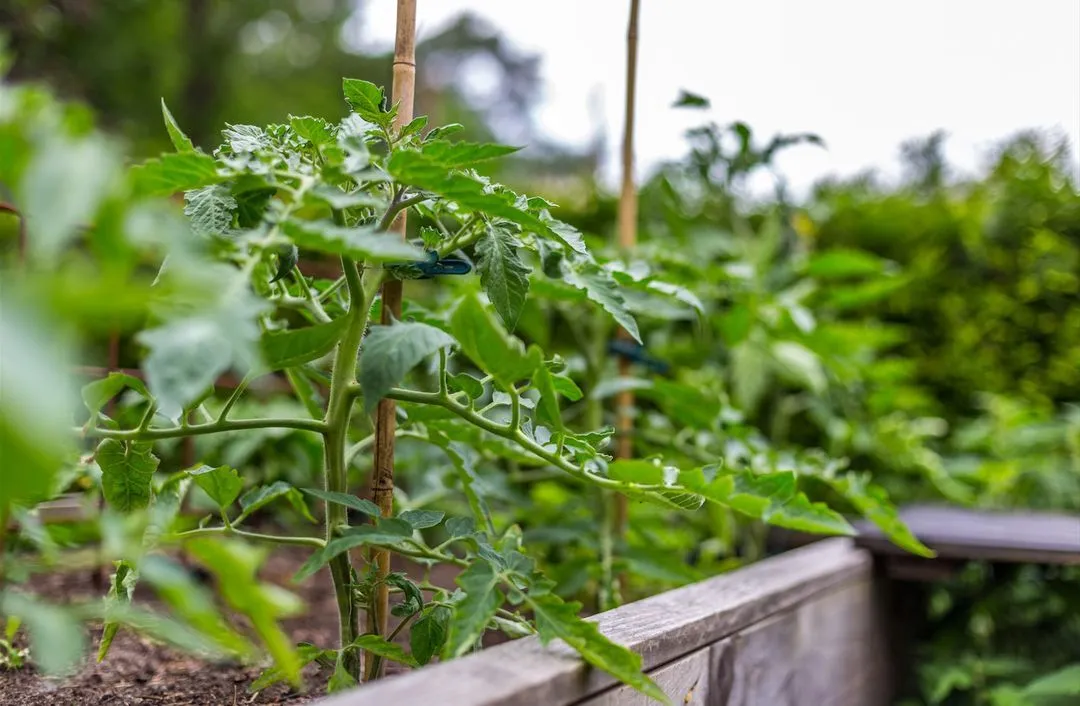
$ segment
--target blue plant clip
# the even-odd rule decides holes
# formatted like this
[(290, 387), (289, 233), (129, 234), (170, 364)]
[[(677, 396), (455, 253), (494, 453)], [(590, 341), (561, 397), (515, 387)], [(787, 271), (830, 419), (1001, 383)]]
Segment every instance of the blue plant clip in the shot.
[(439, 259), (437, 251), (429, 250), (427, 254), (427, 259), (401, 263), (388, 263), (383, 267), (398, 279), (430, 279), (437, 276), (454, 275), (466, 275), (472, 271), (472, 264), (467, 260), (461, 258), (451, 257)]
[(608, 343), (607, 349), (610, 354), (624, 358), (641, 365), (654, 372), (661, 375), (667, 375), (670, 369), (669, 363), (648, 355), (643, 346), (635, 341), (622, 339), (616, 339)]

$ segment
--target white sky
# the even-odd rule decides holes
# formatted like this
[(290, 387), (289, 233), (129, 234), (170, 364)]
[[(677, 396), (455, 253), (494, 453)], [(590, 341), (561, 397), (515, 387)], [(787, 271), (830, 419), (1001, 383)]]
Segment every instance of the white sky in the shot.
[[(636, 144), (639, 176), (660, 160), (684, 154), (684, 129), (709, 117), (722, 124), (738, 119), (748, 122), (762, 140), (777, 132), (817, 132), (829, 148), (796, 147), (778, 161), (780, 168), (798, 192), (825, 174), (849, 175), (871, 166), (895, 175), (900, 142), (944, 128), (950, 136), (946, 148), (951, 161), (967, 171), (979, 166), (980, 149), (1022, 128), (1044, 128), (1068, 135), (1075, 160), (1080, 139), (1080, 0), (757, 0), (734, 2), (695, 0), (642, 0)], [(594, 134), (601, 119), (607, 126), (612, 177), (621, 133), (628, 0), (418, 0), (418, 34), (432, 33), (464, 9), (487, 18), (523, 49), (541, 53), (544, 96), (536, 120), (541, 132), (565, 142), (581, 144)], [(386, 46), (392, 43), (396, 0), (366, 0), (363, 43)], [(670, 109), (681, 87), (708, 97), (713, 105), (708, 113)]]

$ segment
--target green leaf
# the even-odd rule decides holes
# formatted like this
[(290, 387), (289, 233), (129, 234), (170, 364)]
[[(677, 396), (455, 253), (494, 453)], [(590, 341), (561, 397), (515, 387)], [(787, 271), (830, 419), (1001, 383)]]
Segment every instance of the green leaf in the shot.
[(442, 511), (415, 509), (403, 511), (398, 517), (406, 522), (415, 530), (419, 530), (436, 526), (443, 520), (445, 513)]
[(102, 472), (102, 487), (104, 496), (109, 505), (122, 512), (128, 512), (147, 507), (151, 498), (151, 483), (153, 475), (159, 464), (159, 459), (152, 454), (153, 443), (125, 441), (114, 439), (105, 439), (98, 446), (95, 453), (95, 459)]
[(283, 371), (297, 396), (308, 412), (311, 418), (320, 420), (324, 418), (325, 414), (324, 400), (302, 369), (288, 368)]
[(664, 467), (652, 460), (634, 459), (619, 459), (608, 465), (608, 476), (613, 479), (643, 485), (658, 485), (664, 483)]
[(427, 116), (418, 116), (401, 128), (398, 139), (403, 139), (413, 135), (418, 134), (426, 127), (428, 120)]
[(185, 201), (184, 214), (189, 217), (193, 232), (202, 235), (216, 236), (224, 234), (231, 230), (234, 214), (238, 206), (237, 201), (228, 188), (218, 183), (185, 192)]
[(707, 98), (701, 96), (684, 90), (680, 90), (680, 94), (674, 103), (672, 107), (703, 108), (708, 108), (710, 104)]
[(198, 468), (187, 472), (198, 486), (223, 510), (229, 508), (238, 497), (243, 486), (243, 481), (239, 476), (236, 470), (227, 466), (213, 467), (203, 465)]
[(329, 322), (312, 326), (278, 332), (267, 332), (262, 335), (260, 342), (263, 362), (267, 371), (274, 371), (301, 365), (321, 357), (331, 352), (348, 326), (349, 319), (344, 316)]
[(0, 594), (0, 613), (7, 616), (15, 616), (21, 620), (29, 633), (30, 649), (35, 664), (44, 674), (52, 676), (66, 676), (75, 670), (83, 656), (85, 642), (82, 627), (73, 613), (63, 608), (43, 603), (26, 594), (10, 590)]
[(451, 316), (451, 328), (462, 349), (477, 366), (494, 377), (504, 387), (509, 387), (522, 378), (530, 378), (535, 370), (542, 365), (542, 357), (538, 348), (532, 347), (527, 353), (522, 342), (509, 334), (488, 312), (475, 294), (469, 293), (460, 302)]
[(346, 650), (341, 650), (337, 652), (334, 670), (327, 684), (327, 693), (330, 694), (346, 690), (354, 687), (358, 684), (356, 678), (345, 668), (344, 661)]
[(544, 645), (555, 639), (561, 639), (581, 655), (587, 663), (608, 673), (645, 695), (664, 704), (670, 704), (668, 697), (650, 678), (643, 673), (641, 656), (611, 641), (600, 632), (595, 624), (577, 616), (582, 604), (575, 602), (567, 603), (553, 593), (538, 596), (526, 596), (526, 602), (533, 609), (540, 640)]
[(382, 89), (373, 83), (357, 79), (344, 78), (342, 86), (345, 99), (359, 116), (370, 122), (382, 125), (388, 125), (389, 121), (384, 119), (386, 115), (382, 109), (384, 94)]
[[(297, 653), (301, 667), (316, 661), (323, 661), (335, 658), (337, 651), (329, 649), (321, 649), (311, 644), (298, 644)], [(285, 674), (275, 665), (271, 665), (264, 670), (252, 683), (248, 688), (248, 692), (258, 692), (275, 684), (286, 680)]]
[(110, 372), (107, 377), (91, 382), (82, 388), (81, 395), (85, 406), (92, 413), (98, 413), (105, 404), (119, 393), (123, 388), (131, 388), (149, 400), (150, 394), (142, 380), (127, 374), (116, 372)]
[(359, 380), (364, 399), (365, 411), (370, 412), (389, 391), (404, 379), (406, 373), (426, 358), (442, 348), (452, 346), (455, 342), (451, 336), (436, 327), (417, 322), (397, 322), (389, 326), (372, 326), (364, 341), (359, 361)]
[(421, 249), (404, 242), (395, 234), (381, 231), (374, 225), (350, 227), (340, 226), (328, 220), (312, 221), (287, 220), (282, 225), (282, 232), (302, 248), (337, 255), (344, 255), (360, 261), (381, 262), (424, 259), (425, 254)]
[(565, 425), (562, 419), (562, 415), (558, 399), (558, 395), (553, 376), (546, 366), (542, 365), (534, 371), (532, 379), (533, 385), (540, 394), (536, 409), (537, 420), (555, 430), (565, 430)]
[(372, 517), (380, 517), (381, 513), (377, 505), (369, 500), (360, 498), (354, 495), (333, 491), (327, 491), (319, 489), (303, 489), (303, 492), (318, 498), (326, 502), (337, 504), (362, 513)]
[(517, 245), (512, 234), (501, 228), (488, 227), (486, 234), (476, 243), (477, 267), (483, 288), (508, 330), (513, 331), (516, 325), (528, 293), (530, 268), (524, 264), (520, 258)]
[(459, 657), (469, 650), (475, 642), (482, 637), (488, 625), (503, 602), (504, 597), (497, 587), (499, 579), (491, 565), (484, 560), (477, 560), (458, 576), (456, 581), (465, 593), (465, 598), (455, 605), (449, 627), (447, 640), (443, 650), (444, 658), (454, 658)]
[(132, 169), (133, 188), (137, 196), (170, 196), (179, 192), (192, 190), (222, 182), (226, 178), (218, 174), (215, 160), (210, 156), (196, 152), (163, 154), (160, 158), (150, 160)]
[(233, 629), (218, 609), (213, 595), (207, 588), (199, 583), (178, 563), (158, 554), (145, 557), (140, 564), (140, 577), (153, 586), (157, 595), (178, 616), (195, 630), (204, 635), (220, 648), (233, 655), (250, 656), (256, 652), (248, 640)]
[(889, 539), (900, 547), (920, 556), (932, 558), (937, 554), (924, 545), (901, 520), (896, 509), (889, 500), (886, 490), (871, 483), (869, 474), (849, 474), (840, 478), (826, 478), (817, 476), (830, 485), (854, 506), (858, 512), (876, 525)]
[(300, 491), (285, 481), (277, 481), (270, 485), (253, 488), (240, 497), (241, 513), (233, 520), (233, 524), (238, 524), (255, 512), (271, 502), (280, 498), (284, 497), (309, 521), (315, 522), (306, 504)]
[(801, 384), (815, 393), (820, 394), (827, 388), (828, 383), (820, 359), (810, 350), (800, 344), (788, 341), (773, 342), (771, 353), (779, 368), (788, 377)]
[(386, 578), (386, 583), (401, 590), (403, 597), (402, 601), (391, 608), (391, 614), (402, 618), (413, 616), (424, 608), (424, 599), (420, 588), (401, 572), (391, 572)]
[[(106, 599), (106, 603), (126, 603), (130, 604), (138, 578), (135, 568), (131, 563), (125, 560), (119, 560), (114, 562), (115, 571), (112, 576), (111, 584)], [(119, 627), (119, 623), (112, 621), (107, 621), (104, 625), (97, 655), (97, 662), (102, 662), (107, 654)]]
[(1028, 697), (1051, 697), (1080, 696), (1080, 662), (1066, 667), (1041, 677), (1029, 683), (1023, 690), (1023, 694)]
[(413, 529), (407, 522), (393, 518), (380, 518), (375, 525), (362, 525), (350, 528), (341, 536), (336, 538), (310, 556), (293, 577), (293, 582), (300, 582), (311, 576), (337, 555), (359, 546), (379, 546), (393, 549), (412, 545), (405, 540), (411, 540)]
[(358, 637), (352, 644), (354, 646), (390, 660), (412, 667), (418, 667), (419, 663), (399, 645), (387, 641), (379, 635), (371, 634), (366, 634)]
[(161, 100), (161, 108), (166, 128), (171, 141), (177, 152), (195, 152), (196, 149), (193, 143), (181, 129), (168, 108), (163, 97)]
[(885, 271), (885, 261), (870, 253), (860, 250), (837, 248), (813, 255), (804, 270), (807, 275), (823, 279), (846, 278), (879, 274)]
[(278, 618), (298, 613), (302, 607), (296, 598), (277, 587), (259, 582), (256, 573), (266, 554), (237, 542), (216, 537), (194, 539), (187, 543), (188, 551), (216, 575), (219, 591), (232, 609), (246, 616), (277, 664), (294, 687), (300, 687), (300, 660), (291, 642), (278, 623)]
[(436, 605), (427, 609), (416, 621), (410, 630), (410, 647), (413, 657), (419, 665), (427, 664), (435, 654), (441, 650), (446, 640), (451, 612), (446, 606)]
[[(489, 508), (480, 493), (474, 485), (477, 477), (473, 466), (474, 450), (467, 445), (457, 441), (451, 441), (444, 433), (432, 433), (428, 436), (433, 443), (443, 448), (454, 467), (473, 516), (476, 523), (482, 523), (493, 532), (493, 523)], [(452, 530), (448, 527), (448, 531), (454, 536)]]
[(592, 264), (578, 269), (568, 269), (564, 274), (565, 282), (583, 291), (589, 299), (598, 304), (639, 343), (642, 342), (636, 321), (630, 313), (616, 283), (609, 273)]
[(483, 143), (474, 143), (461, 141), (453, 142), (442, 140), (434, 140), (429, 138), (421, 148), (421, 152), (425, 158), (441, 166), (445, 169), (458, 169), (468, 167), (515, 153), (522, 148), (497, 144)]
[(583, 392), (571, 378), (560, 375), (552, 375), (552, 383), (555, 390), (570, 401), (575, 402), (583, 399)]
[(480, 380), (466, 373), (448, 374), (447, 379), (449, 389), (453, 391), (458, 391), (465, 392), (470, 399), (479, 399), (484, 394), (484, 386)]
[[(722, 504), (749, 516), (774, 525), (805, 532), (829, 534), (852, 535), (855, 531), (843, 517), (823, 504), (811, 502), (804, 493), (797, 490), (796, 477), (793, 472), (756, 473), (745, 471), (734, 474), (717, 476), (710, 482), (705, 483), (702, 472), (680, 473), (679, 482), (711, 501)], [(711, 475), (716, 469), (708, 467)]]
[(318, 147), (335, 143), (333, 128), (326, 120), (309, 116), (296, 117), (291, 115), (289, 121), (294, 132), (300, 137)]
[(426, 140), (430, 141), (446, 137), (464, 130), (464, 126), (459, 123), (451, 123), (446, 125), (433, 128), (426, 137)]

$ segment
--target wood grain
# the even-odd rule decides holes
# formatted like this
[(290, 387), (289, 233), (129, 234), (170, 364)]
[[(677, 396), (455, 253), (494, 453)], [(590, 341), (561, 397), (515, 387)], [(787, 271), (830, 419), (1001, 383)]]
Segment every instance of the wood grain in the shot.
[[(709, 688), (713, 674), (712, 653), (711, 648), (704, 648), (651, 672), (650, 676), (671, 700), (672, 706), (706, 706), (711, 703), (709, 699)], [(580, 702), (580, 706), (655, 706), (656, 702), (627, 686), (619, 686)]]
[[(872, 562), (868, 553), (856, 549), (848, 538), (834, 538), (763, 560), (744, 569), (628, 604), (593, 618), (607, 637), (640, 653), (647, 672), (680, 659), (747, 628), (850, 583), (869, 580)], [(378, 706), (384, 704), (436, 703), (442, 706), (552, 706), (577, 703), (617, 685), (608, 674), (587, 668), (565, 644), (555, 642), (545, 650), (534, 638), (525, 638), (445, 663), (430, 665), (421, 670), (384, 680), (318, 702), (323, 706)]]

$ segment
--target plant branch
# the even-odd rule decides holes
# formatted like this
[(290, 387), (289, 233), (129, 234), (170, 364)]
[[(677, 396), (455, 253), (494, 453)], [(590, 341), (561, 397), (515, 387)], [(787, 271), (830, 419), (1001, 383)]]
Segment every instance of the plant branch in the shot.
[(265, 418), (261, 419), (221, 420), (208, 423), (168, 428), (154, 428), (127, 430), (113, 430), (96, 427), (88, 429), (76, 428), (72, 430), (74, 434), (91, 438), (110, 438), (134, 441), (147, 441), (245, 430), (271, 428), (289, 428), (310, 431), (323, 434), (327, 431), (326, 423), (318, 420), (295, 418)]
[(171, 538), (181, 540), (194, 537), (216, 535), (237, 536), (256, 541), (287, 545), (308, 546), (318, 548), (324, 547), (326, 543), (323, 539), (316, 537), (290, 536), (280, 536), (251, 532), (239, 529), (231, 525), (218, 526), (220, 527), (199, 528), (173, 534)]

